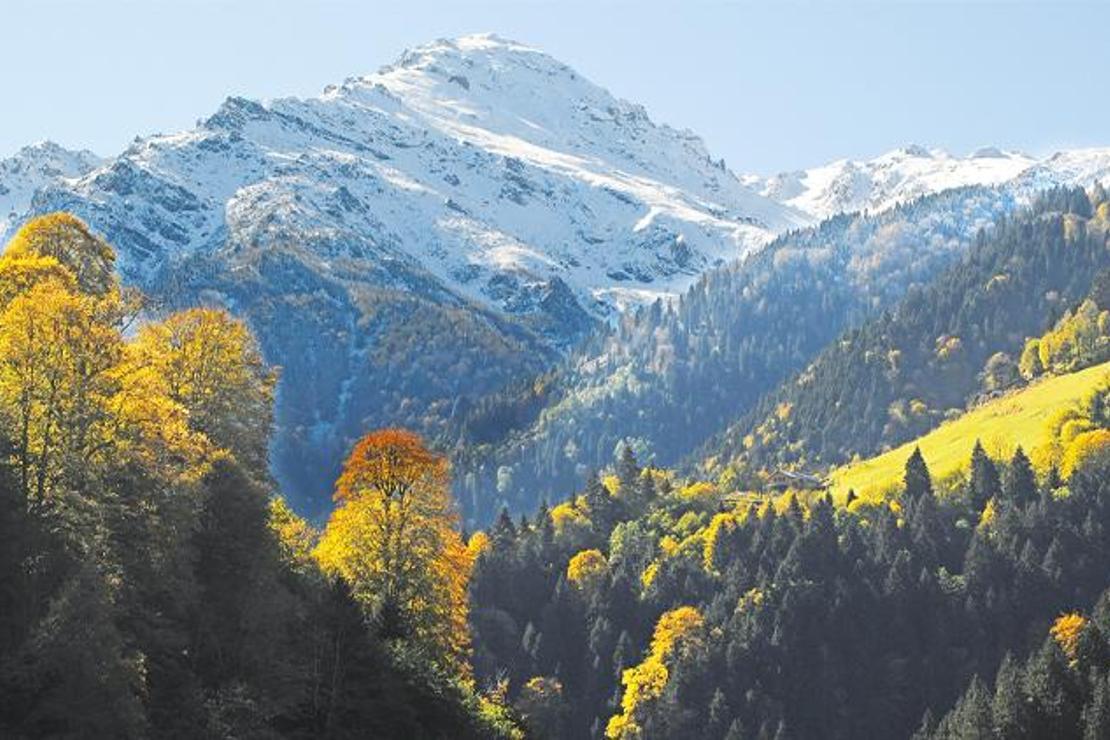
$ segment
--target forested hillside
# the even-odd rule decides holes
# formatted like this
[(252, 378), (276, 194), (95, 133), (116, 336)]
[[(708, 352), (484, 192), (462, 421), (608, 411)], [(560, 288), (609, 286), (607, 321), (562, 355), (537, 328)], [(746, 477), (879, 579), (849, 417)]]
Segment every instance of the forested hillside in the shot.
[[(74, 217), (60, 212), (30, 221), (0, 255), (0, 729), (4, 737), (239, 738), (747, 738), (980, 737), (987, 727), (1008, 737), (1100, 738), (1109, 722), (1106, 669), (1110, 556), (1110, 381), (1083, 381), (1083, 393), (1057, 394), (1038, 446), (997, 455), (956, 420), (967, 462), (953, 474), (934, 477), (920, 448), (905, 455), (897, 484), (860, 496), (815, 490), (764, 494), (735, 474), (700, 481), (637, 459), (637, 444), (628, 444), (576, 494), (516, 518), (504, 508), (491, 526), (467, 536), (452, 496), (452, 477), (466, 474), (410, 430), (364, 430), (334, 480), (333, 510), (320, 528), (301, 518), (278, 495), (266, 464), (278, 370), (266, 366), (251, 331), (223, 310), (196, 307), (170, 313), (117, 283), (113, 249)], [(1103, 310), (1107, 201), (1097, 190), (1059, 190), (977, 238), (970, 254), (948, 273), (923, 257), (939, 277), (872, 321), (847, 288), (831, 293), (862, 326), (844, 337), (904, 337), (918, 389), (965, 382), (946, 366), (968, 371), (970, 392), (1036, 392), (1079, 377), (1110, 350), (1110, 314)], [(726, 310), (723, 294), (704, 287), (674, 309), (628, 320), (625, 333), (647, 320), (656, 336), (685, 337), (679, 317), (707, 327)], [(914, 338), (933, 333), (945, 315), (978, 341), (951, 367), (938, 352), (913, 354)], [(521, 396), (539, 406), (561, 382), (557, 372), (540, 378)], [(686, 346), (687, 365), (707, 374), (710, 346)], [(1019, 359), (995, 363), (997, 332), (1007, 337)], [(857, 418), (835, 418), (828, 435), (869, 419), (862, 395)], [(846, 218), (822, 228), (848, 229), (875, 221)], [(798, 300), (796, 320), (817, 315), (813, 304)], [(782, 347), (778, 368), (800, 352)], [(940, 342), (957, 360), (961, 343)], [(821, 284), (820, 271), (793, 271)]]
[[(458, 534), (443, 458), (428, 451), (409, 433), (378, 433), (355, 449), (340, 480), (336, 513), (319, 535), (277, 496), (266, 465), (276, 373), (265, 366), (250, 331), (223, 311), (195, 308), (153, 320), (141, 295), (119, 288), (112, 249), (72, 216), (56, 214), (33, 220), (18, 231), (0, 259), (0, 735), (6, 738), (203, 738), (488, 737), (519, 734), (496, 696), (480, 695), (470, 675), (465, 596), (473, 558)], [(376, 533), (394, 531), (386, 544)]]
[[(702, 451), (711, 472), (757, 486), (759, 472), (782, 464), (813, 467), (843, 463), (856, 454), (866, 456), (916, 437), (962, 409), (980, 395), (999, 392), (1021, 381), (1019, 364), (1027, 338), (1038, 337), (1092, 293), (1087, 312), (1094, 311), (1093, 323), (1106, 301), (1106, 276), (1096, 277), (1110, 266), (1108, 239), (1110, 208), (1105, 191), (1096, 187), (1090, 194), (1079, 188), (1048, 191), (1028, 210), (1002, 220), (965, 257), (927, 285), (910, 291), (897, 306), (829, 344), (811, 364), (762, 400), (750, 413)], [(1073, 341), (1050, 358), (1051, 342), (1045, 343), (1045, 364), (1074, 362)], [(1040, 371), (1028, 366), (1029, 376)]]
[(611, 464), (620, 445), (631, 444), (642, 457), (663, 465), (673, 464), (735, 420), (787, 376), (809, 362), (830, 340), (900, 299), (910, 286), (923, 284), (963, 255), (978, 233), (1014, 207), (1012, 194), (986, 189), (962, 189), (927, 197), (873, 217), (865, 214), (837, 216), (818, 227), (788, 234), (747, 260), (710, 272), (672, 304), (657, 304), (622, 317), (614, 331), (599, 336), (555, 371), (456, 409), (444, 445), (456, 445), (456, 464), (467, 472), (456, 484), (470, 517), (487, 522), (502, 503), (517, 511), (531, 511), (542, 499), (559, 500), (582, 481), (588, 471)]
[[(826, 494), (786, 495), (773, 499), (733, 493), (706, 483), (683, 482), (655, 469), (641, 470), (627, 454), (610, 479), (591, 481), (581, 496), (517, 523), (504, 515), (491, 530), (471, 587), (478, 677), (506, 676), (513, 703), (537, 737), (782, 738), (929, 737), (985, 737), (984, 728), (1002, 727), (1002, 737), (1102, 738), (1107, 723), (1104, 668), (1110, 504), (1110, 386), (1102, 385), (1069, 412), (1088, 431), (1056, 440), (1063, 454), (1039, 473), (1020, 449), (1009, 459), (992, 459), (969, 437), (967, 475), (935, 484), (920, 453), (906, 459), (902, 483), (885, 499), (834, 504)], [(993, 697), (982, 686), (997, 674), (1000, 685)]]
[(967, 467), (966, 439), (978, 439), (993, 455), (1009, 456), (1019, 447), (1035, 452), (1037, 462), (1044, 468), (1057, 453), (1052, 444), (1065, 424), (1069, 425), (1069, 433), (1088, 431), (1075, 423), (1068, 409), (1110, 378), (1110, 363), (1101, 363), (1077, 372), (1042, 378), (1028, 386), (1017, 386), (995, 398), (977, 405), (963, 415), (945, 422), (935, 430), (874, 457), (855, 461), (833, 470), (828, 477), (830, 488), (837, 499), (852, 492), (862, 498), (880, 497), (900, 484), (905, 459), (917, 448), (928, 457), (933, 475), (942, 480), (962, 474)]

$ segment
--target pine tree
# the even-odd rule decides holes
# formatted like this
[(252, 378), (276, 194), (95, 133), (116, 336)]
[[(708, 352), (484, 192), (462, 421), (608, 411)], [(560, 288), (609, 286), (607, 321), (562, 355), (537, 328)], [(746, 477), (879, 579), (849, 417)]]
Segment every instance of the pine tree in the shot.
[(501, 553), (505, 553), (509, 552), (515, 543), (517, 531), (507, 507), (503, 506), (499, 515), (491, 530), (491, 539), (495, 551)]
[(1007, 653), (1002, 662), (996, 678), (994, 698), (992, 704), (992, 726), (997, 737), (1019, 739), (1028, 736), (1028, 721), (1025, 704), (1025, 698), (1022, 691), (1022, 679), (1020, 671), (1011, 655)]
[(1036, 479), (1031, 462), (1020, 446), (1016, 450), (1008, 467), (1004, 489), (1006, 498), (1011, 501), (1023, 505), (1035, 501), (1037, 497)]
[(623, 497), (632, 498), (638, 493), (638, 481), (640, 474), (640, 469), (634, 452), (630, 444), (625, 443), (622, 447), (620, 458), (617, 467), (617, 474), (620, 492)]
[(982, 511), (990, 499), (1000, 496), (1001, 492), (1001, 482), (996, 466), (986, 453), (980, 441), (977, 440), (971, 456), (969, 490), (971, 503), (977, 513)]
[(914, 451), (908, 459), (905, 466), (904, 483), (905, 496), (906, 500), (912, 502), (924, 497), (933, 496), (933, 491), (931, 477), (926, 463), (919, 447), (915, 447)]
[(596, 531), (608, 535), (616, 521), (616, 506), (611, 493), (601, 480), (597, 473), (593, 472), (588, 478), (586, 487), (585, 496), (586, 505), (589, 511), (590, 517)]

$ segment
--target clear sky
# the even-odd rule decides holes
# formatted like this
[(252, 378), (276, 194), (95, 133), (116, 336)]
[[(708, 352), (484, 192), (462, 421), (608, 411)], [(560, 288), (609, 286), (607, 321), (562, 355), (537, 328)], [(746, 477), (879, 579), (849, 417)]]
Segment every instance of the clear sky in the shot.
[(654, 119), (700, 132), (714, 156), (723, 156), (735, 171), (777, 172), (847, 156), (870, 156), (909, 142), (964, 152), (988, 143), (1042, 154), (1064, 146), (1110, 145), (1110, 3), (943, 3), (753, 2), (567, 0), (348, 2), (337, 0), (0, 0), (0, 75), (4, 104), (0, 112), (0, 157), (43, 137), (109, 155), (119, 152), (135, 135), (179, 130), (210, 114), (229, 93), (258, 98), (316, 94), (328, 83), (372, 71), (394, 60), (404, 48), (442, 37), (490, 30), (544, 49), (619, 96), (645, 104)]

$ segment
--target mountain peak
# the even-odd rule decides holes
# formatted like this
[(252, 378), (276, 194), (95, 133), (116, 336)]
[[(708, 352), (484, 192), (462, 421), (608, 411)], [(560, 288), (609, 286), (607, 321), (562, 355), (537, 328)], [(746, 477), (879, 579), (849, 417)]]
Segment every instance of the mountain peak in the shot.
[(930, 159), (935, 157), (945, 155), (941, 150), (931, 150), (919, 144), (910, 143), (901, 147), (891, 154), (900, 155), (904, 157)]
[(103, 160), (92, 152), (85, 150), (71, 150), (53, 141), (45, 139), (23, 147), (11, 157), (0, 160), (0, 248), (5, 237), (19, 218), (30, 206), (32, 197), (36, 191), (65, 179), (83, 176), (102, 164)]
[(837, 213), (861, 210), (882, 211), (929, 193), (972, 185), (998, 185), (1012, 180), (1036, 163), (1035, 159), (1019, 152), (1004, 151), (996, 147), (983, 147), (965, 157), (954, 156), (943, 149), (909, 144), (867, 160), (840, 160), (800, 172), (781, 174), (759, 181), (750, 178), (746, 180), (759, 192), (818, 218), (824, 218)]

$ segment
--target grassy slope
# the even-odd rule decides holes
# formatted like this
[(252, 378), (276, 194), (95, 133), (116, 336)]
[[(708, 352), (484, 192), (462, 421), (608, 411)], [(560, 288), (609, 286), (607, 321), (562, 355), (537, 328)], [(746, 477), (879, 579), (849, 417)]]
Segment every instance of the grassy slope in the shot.
[(1110, 361), (1075, 373), (1049, 378), (1027, 388), (987, 403), (915, 440), (875, 457), (841, 467), (830, 475), (834, 495), (839, 499), (852, 489), (865, 498), (878, 497), (901, 482), (905, 463), (915, 446), (920, 446), (934, 480), (942, 480), (957, 473), (967, 465), (975, 439), (979, 439), (992, 456), (1009, 456), (1019, 444), (1029, 453), (1045, 441), (1045, 420), (1056, 410), (1078, 401), (1091, 389), (1110, 376)]

